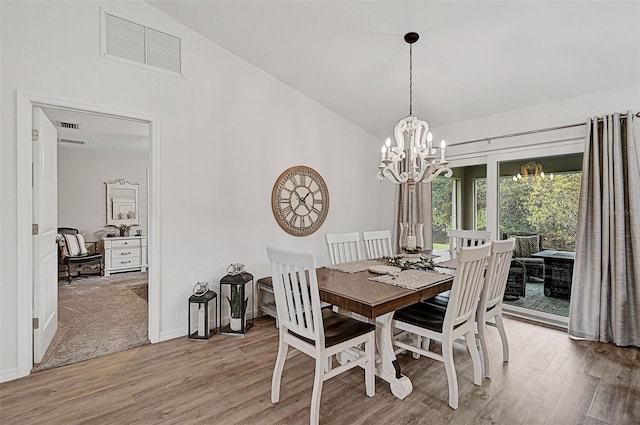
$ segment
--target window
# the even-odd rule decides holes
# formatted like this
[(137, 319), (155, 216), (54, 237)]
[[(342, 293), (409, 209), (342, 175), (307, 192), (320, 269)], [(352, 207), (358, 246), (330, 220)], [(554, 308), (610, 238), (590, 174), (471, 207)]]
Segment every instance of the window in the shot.
[(448, 249), (448, 235), (450, 229), (463, 229), (486, 230), (487, 226), (486, 164), (452, 168), (453, 175), (450, 179), (439, 175), (432, 183), (433, 235), (434, 249)]
[[(512, 264), (505, 294), (505, 308), (515, 307), (514, 311), (531, 311), (542, 317), (546, 315), (568, 317), (570, 305), (571, 271), (573, 264), (572, 253), (575, 249), (575, 242), (581, 181), (582, 153), (499, 162), (498, 201), (498, 224), (501, 237), (518, 234), (514, 256), (517, 260)], [(560, 258), (536, 256), (541, 249), (552, 255), (560, 254)]]
[(499, 228), (501, 234), (517, 232), (535, 232), (543, 235), (543, 247), (563, 251), (573, 251), (575, 247), (575, 237), (577, 226), (578, 206), (581, 180), (582, 154), (572, 154), (553, 157), (528, 159), (500, 163), (499, 200)]
[(474, 201), (473, 210), (474, 214), (473, 215), (474, 230), (481, 230), (483, 231), (487, 229), (487, 199), (486, 201), (487, 183), (486, 178), (475, 178), (473, 181), (473, 197)]

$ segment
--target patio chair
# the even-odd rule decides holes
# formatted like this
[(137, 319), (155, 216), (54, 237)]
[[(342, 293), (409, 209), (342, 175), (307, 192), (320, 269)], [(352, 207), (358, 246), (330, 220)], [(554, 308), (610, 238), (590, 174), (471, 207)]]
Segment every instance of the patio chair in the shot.
[(503, 235), (503, 239), (515, 238), (515, 244), (513, 256), (513, 260), (520, 265), (524, 267), (524, 282), (543, 283), (544, 279), (544, 259), (540, 258), (532, 257), (533, 254), (544, 250), (542, 234), (533, 232), (513, 232)]

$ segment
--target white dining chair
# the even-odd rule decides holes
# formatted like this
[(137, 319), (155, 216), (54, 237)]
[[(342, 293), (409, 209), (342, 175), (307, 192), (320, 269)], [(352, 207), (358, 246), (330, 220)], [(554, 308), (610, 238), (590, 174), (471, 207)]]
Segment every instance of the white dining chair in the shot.
[[(375, 392), (375, 325), (358, 321), (341, 315), (330, 310), (321, 308), (316, 271), (316, 262), (313, 254), (284, 251), (267, 246), (267, 253), (270, 263), (273, 287), (279, 324), (279, 343), (277, 357), (273, 373), (271, 399), (272, 403), (279, 402), (281, 378), (289, 346), (293, 347), (315, 359), (315, 375), (311, 401), (310, 424), (319, 424), (320, 401), (323, 382), (349, 369), (360, 366), (364, 368), (366, 395), (373, 398)], [(329, 358), (347, 349), (356, 358), (334, 368), (327, 367)], [(359, 349), (360, 344), (365, 348)]]
[(393, 256), (393, 251), (391, 241), (391, 232), (388, 230), (382, 230), (380, 231), (367, 231), (362, 233), (365, 249), (366, 259), (372, 259)]
[(349, 233), (331, 234), (326, 234), (325, 237), (331, 263), (333, 265), (346, 262), (358, 261), (363, 259), (360, 243), (360, 236), (358, 232), (353, 232)]
[[(449, 390), (449, 406), (458, 409), (458, 383), (453, 358), (453, 342), (458, 338), (464, 336), (467, 348), (471, 356), (473, 367), (473, 381), (475, 385), (481, 385), (483, 372), (475, 337), (475, 320), (478, 303), (484, 279), (485, 264), (491, 245), (486, 244), (475, 247), (461, 248), (457, 256), (458, 263), (454, 280), (451, 289), (449, 302), (446, 309), (420, 302), (397, 311), (394, 316), (393, 327), (400, 331), (393, 339), (393, 346), (443, 362), (445, 366)], [(429, 351), (429, 343), (431, 339), (441, 342), (442, 354)]]
[(453, 229), (449, 231), (449, 252), (458, 252), (461, 247), (468, 247), (477, 246), (491, 242), (491, 232), (489, 231), (463, 230)]
[(515, 242), (515, 238), (501, 241), (493, 241), (491, 245), (491, 252), (485, 278), (485, 283), (482, 290), (476, 317), (478, 336), (481, 346), (483, 358), (483, 364), (484, 376), (491, 378), (490, 361), (490, 355), (486, 340), (486, 325), (490, 319), (494, 318), (502, 343), (503, 353), (503, 361), (508, 363), (509, 357), (509, 350), (507, 338), (503, 322), (502, 313), (502, 303), (509, 273)]

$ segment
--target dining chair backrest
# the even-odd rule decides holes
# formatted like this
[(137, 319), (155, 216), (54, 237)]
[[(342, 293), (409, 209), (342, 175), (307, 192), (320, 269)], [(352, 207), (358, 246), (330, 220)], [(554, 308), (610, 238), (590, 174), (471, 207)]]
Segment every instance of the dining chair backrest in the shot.
[(477, 246), (491, 242), (491, 232), (489, 231), (463, 230), (453, 229), (449, 233), (449, 252), (458, 252), (460, 248)]
[(362, 260), (362, 253), (360, 245), (360, 236), (358, 232), (352, 232), (350, 233), (330, 234), (326, 234), (325, 238), (328, 249), (330, 261), (332, 265), (348, 262)]
[(372, 259), (392, 256), (393, 252), (391, 242), (391, 234), (390, 230), (383, 230), (379, 231), (371, 231), (363, 232), (363, 239), (365, 246), (366, 259)]
[(316, 342), (316, 348), (321, 345), (317, 343), (324, 340), (322, 317), (316, 271), (316, 262), (313, 254), (286, 251), (267, 247), (267, 253), (270, 263), (273, 289), (279, 325), (285, 332), (289, 330), (299, 336), (310, 339)]
[(466, 322), (475, 320), (480, 295), (484, 281), (484, 276), (486, 261), (490, 251), (491, 244), (487, 243), (479, 246), (461, 248), (457, 255), (457, 259), (458, 263), (443, 324), (443, 329), (452, 329)]
[(501, 302), (504, 296), (507, 280), (510, 269), (512, 256), (515, 243), (515, 239), (509, 239), (500, 241), (492, 241), (491, 246), (491, 251), (488, 266), (486, 272), (485, 283), (481, 295), (479, 310), (487, 310)]

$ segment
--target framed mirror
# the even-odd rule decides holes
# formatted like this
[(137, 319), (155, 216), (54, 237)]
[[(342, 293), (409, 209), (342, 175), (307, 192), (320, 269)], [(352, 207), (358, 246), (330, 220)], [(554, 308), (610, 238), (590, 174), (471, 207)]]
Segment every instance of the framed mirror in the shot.
[(114, 181), (105, 183), (106, 187), (106, 201), (107, 225), (113, 225), (118, 226), (122, 224), (136, 225), (140, 224), (139, 211), (139, 201), (138, 197), (139, 185), (122, 179)]

